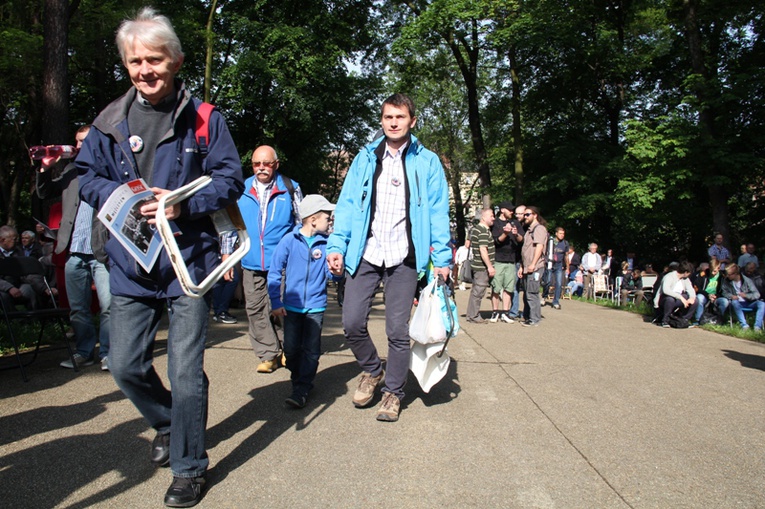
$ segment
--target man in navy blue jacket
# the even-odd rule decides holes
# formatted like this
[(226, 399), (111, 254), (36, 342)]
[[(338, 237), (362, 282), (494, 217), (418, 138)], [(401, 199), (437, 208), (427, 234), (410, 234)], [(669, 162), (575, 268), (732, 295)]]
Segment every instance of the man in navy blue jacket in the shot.
[[(219, 238), (208, 215), (235, 202), (244, 189), (240, 159), (221, 113), (215, 111), (211, 114), (207, 156), (200, 149), (195, 134), (196, 111), (201, 101), (193, 99), (180, 81), (174, 79), (184, 60), (180, 42), (169, 20), (148, 7), (141, 10), (136, 18), (124, 21), (117, 32), (117, 45), (134, 87), (99, 113), (77, 159), (82, 199), (98, 210), (120, 184), (142, 177), (158, 197), (207, 174), (212, 182), (187, 200), (166, 209), (167, 217), (181, 233), (176, 240), (191, 276), (200, 282), (218, 264)], [(190, 507), (201, 499), (208, 459), (205, 442), (209, 382), (202, 367), (210, 298), (192, 298), (184, 295), (166, 252), (162, 252), (150, 272), (143, 269), (114, 237), (105, 245), (110, 261), (111, 309), (109, 366), (118, 385), (158, 433), (152, 444), (151, 461), (159, 466), (170, 465), (174, 478), (163, 502), (169, 507)], [(166, 388), (152, 365), (154, 341), (165, 305), (170, 314), (167, 354), (169, 379), (173, 394)], [(153, 223), (157, 209), (157, 201), (143, 205), (139, 211)]]

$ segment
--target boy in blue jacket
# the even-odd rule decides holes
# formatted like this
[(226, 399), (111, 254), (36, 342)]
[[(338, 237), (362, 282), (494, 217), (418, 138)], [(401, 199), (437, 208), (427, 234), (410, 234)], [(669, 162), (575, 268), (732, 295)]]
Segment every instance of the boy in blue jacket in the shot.
[[(286, 368), (291, 371), (292, 393), (284, 402), (295, 408), (302, 408), (306, 405), (308, 393), (312, 389), (321, 351), (321, 333), (324, 313), (327, 303), (327, 278), (332, 277), (326, 261), (326, 249), (331, 213), (336, 207), (320, 195), (309, 195), (304, 197), (298, 206), (302, 224), (283, 237), (276, 247), (268, 274), (268, 290), (274, 317), (283, 321), (284, 329), (284, 352), (286, 359)], [(284, 278), (284, 291), (282, 296), (282, 282)]]

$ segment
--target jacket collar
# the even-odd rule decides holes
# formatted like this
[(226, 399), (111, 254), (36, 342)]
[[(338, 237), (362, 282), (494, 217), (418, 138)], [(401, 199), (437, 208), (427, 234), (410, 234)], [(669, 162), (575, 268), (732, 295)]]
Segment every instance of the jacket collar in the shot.
[[(125, 94), (108, 105), (98, 116), (93, 122), (93, 126), (102, 132), (113, 137), (119, 143), (125, 142), (125, 135), (119, 128), (120, 124), (126, 120), (129, 109), (131, 105), (136, 98), (137, 90), (135, 87), (131, 87)], [(173, 114), (173, 126), (179, 114), (191, 100), (191, 96), (182, 81), (175, 79), (175, 88), (177, 96), (177, 104)]]

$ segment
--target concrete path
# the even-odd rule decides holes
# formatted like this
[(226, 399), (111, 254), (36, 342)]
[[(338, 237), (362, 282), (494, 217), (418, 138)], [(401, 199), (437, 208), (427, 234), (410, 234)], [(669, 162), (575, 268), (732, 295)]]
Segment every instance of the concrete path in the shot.
[[(349, 401), (359, 370), (343, 339), (338, 309), (333, 302), (325, 320), (324, 349), (316, 390), (306, 410), (290, 410), (282, 403), (290, 391), (288, 373), (283, 368), (270, 375), (258, 374), (244, 325), (211, 325), (205, 366), (211, 381), (208, 447), (211, 459), (210, 488), (199, 507), (361, 508), (366, 507), (429, 508), (765, 508), (765, 346), (700, 330), (665, 330), (644, 322), (641, 316), (566, 300), (561, 311), (543, 308), (546, 319), (535, 329), (513, 324), (462, 324), (464, 330), (449, 344), (452, 361), (447, 377), (426, 395), (411, 376), (399, 423), (375, 422), (375, 408), (356, 410)], [(94, 366), (77, 374), (56, 366), (65, 354), (61, 350), (45, 352), (30, 368), (31, 381), (25, 384), (16, 370), (0, 372), (0, 508), (92, 507), (158, 508), (172, 477), (167, 469), (154, 469), (147, 458), (153, 433), (108, 376)], [(369, 327), (380, 347), (384, 344), (383, 304), (379, 297)], [(165, 372), (164, 341), (159, 343), (158, 370)], [(468, 292), (458, 292), (457, 303), (464, 313)], [(243, 309), (232, 313), (244, 319)]]

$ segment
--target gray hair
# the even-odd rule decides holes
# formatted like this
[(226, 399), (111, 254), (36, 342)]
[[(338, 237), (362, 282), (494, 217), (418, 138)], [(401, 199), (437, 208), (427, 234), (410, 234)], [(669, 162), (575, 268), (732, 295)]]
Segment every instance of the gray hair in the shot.
[(130, 47), (136, 39), (148, 48), (166, 50), (174, 62), (180, 62), (184, 56), (180, 41), (169, 19), (165, 16), (160, 14), (152, 7), (143, 7), (133, 19), (127, 19), (122, 22), (116, 33), (116, 42), (122, 61), (126, 64), (126, 48)]
[(4, 226), (0, 226), (0, 238), (4, 238), (12, 236), (14, 237), (18, 236), (18, 232), (15, 227), (8, 225), (2, 225)]

